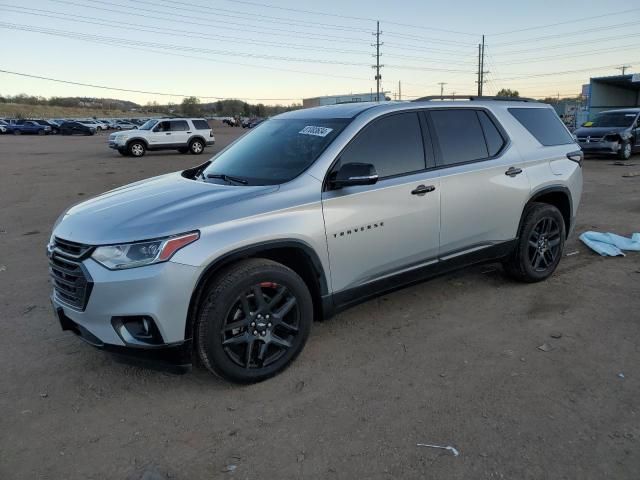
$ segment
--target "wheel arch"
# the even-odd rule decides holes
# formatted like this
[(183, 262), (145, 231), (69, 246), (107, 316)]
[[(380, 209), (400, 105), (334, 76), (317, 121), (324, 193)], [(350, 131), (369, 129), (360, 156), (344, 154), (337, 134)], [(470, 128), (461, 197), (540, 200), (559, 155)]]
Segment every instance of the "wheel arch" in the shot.
[(195, 320), (199, 309), (203, 294), (210, 283), (222, 269), (242, 260), (250, 258), (267, 258), (282, 264), (294, 270), (303, 280), (309, 289), (312, 297), (314, 308), (314, 317), (323, 318), (326, 302), (322, 301), (328, 297), (328, 287), (326, 274), (319, 257), (312, 247), (303, 241), (295, 239), (284, 239), (259, 243), (233, 250), (217, 258), (206, 267), (198, 280), (192, 293), (185, 325), (185, 340), (193, 338)]
[(198, 134), (199, 135), (194, 135), (190, 137), (187, 143), (188, 144), (190, 145), (193, 140), (197, 139), (202, 141), (203, 143), (203, 147), (206, 146), (206, 141), (203, 136)]
[(135, 141), (140, 141), (144, 144), (146, 149), (147, 149), (149, 148), (149, 144), (147, 140), (143, 137), (134, 137), (132, 138), (127, 140), (126, 145), (125, 143), (125, 148), (129, 149), (130, 145)]
[(567, 237), (572, 227), (573, 213), (573, 202), (570, 189), (563, 185), (553, 185), (539, 189), (533, 193), (525, 205), (522, 213), (518, 230), (519, 236), (525, 216), (525, 212), (532, 203), (545, 203), (555, 206), (561, 212), (564, 222)]

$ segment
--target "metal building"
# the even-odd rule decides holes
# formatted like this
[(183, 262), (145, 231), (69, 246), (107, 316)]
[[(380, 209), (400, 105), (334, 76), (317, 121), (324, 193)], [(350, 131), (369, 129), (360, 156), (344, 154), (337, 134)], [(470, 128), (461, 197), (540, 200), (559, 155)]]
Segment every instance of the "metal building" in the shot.
[(588, 109), (590, 118), (601, 111), (621, 108), (640, 107), (640, 74), (628, 74), (604, 77), (591, 78), (588, 90)]
[[(348, 94), (316, 97), (303, 99), (303, 108), (308, 108), (320, 106), (346, 103), (367, 102), (376, 101), (377, 92), (369, 92), (371, 93)], [(386, 95), (390, 92), (380, 92), (380, 101), (388, 101), (391, 99)]]

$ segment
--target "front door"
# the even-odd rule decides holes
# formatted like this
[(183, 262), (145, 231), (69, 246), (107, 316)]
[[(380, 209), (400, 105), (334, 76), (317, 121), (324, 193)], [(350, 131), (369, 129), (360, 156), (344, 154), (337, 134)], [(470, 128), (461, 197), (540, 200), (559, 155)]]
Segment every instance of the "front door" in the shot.
[(333, 292), (338, 293), (369, 284), (397, 273), (410, 270), (436, 261), (439, 242), (440, 214), (440, 193), (438, 172), (426, 168), (434, 164), (430, 141), (424, 149), (423, 139), (426, 125), (416, 111), (389, 115), (375, 120), (364, 128), (340, 155), (332, 171), (347, 163), (373, 163), (379, 177), (377, 184), (365, 186), (352, 186), (323, 192), (322, 199)]

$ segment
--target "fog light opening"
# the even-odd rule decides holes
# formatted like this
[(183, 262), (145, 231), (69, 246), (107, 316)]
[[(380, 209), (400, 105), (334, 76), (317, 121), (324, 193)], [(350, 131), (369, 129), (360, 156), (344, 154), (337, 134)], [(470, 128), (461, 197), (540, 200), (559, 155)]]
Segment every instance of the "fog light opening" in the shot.
[(147, 346), (155, 346), (164, 344), (163, 339), (153, 319), (148, 316), (129, 316), (125, 317), (113, 317), (112, 324), (114, 328), (124, 343), (128, 345)]

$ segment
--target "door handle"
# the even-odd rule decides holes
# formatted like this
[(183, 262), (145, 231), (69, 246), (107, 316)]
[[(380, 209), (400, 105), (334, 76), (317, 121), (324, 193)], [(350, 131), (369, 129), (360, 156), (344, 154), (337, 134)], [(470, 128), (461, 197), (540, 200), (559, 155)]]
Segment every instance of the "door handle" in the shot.
[(431, 185), (430, 186), (420, 185), (410, 192), (412, 193), (410, 194), (421, 196), (427, 193), (431, 192), (435, 190), (435, 186)]
[(171, 135), (171, 132), (166, 132), (166, 135)]
[(185, 132), (188, 134), (189, 134), (193, 133), (190, 131)]
[(505, 175), (512, 177), (514, 177), (522, 173), (522, 169), (518, 168), (510, 167), (505, 173)]

